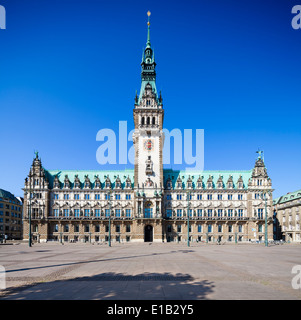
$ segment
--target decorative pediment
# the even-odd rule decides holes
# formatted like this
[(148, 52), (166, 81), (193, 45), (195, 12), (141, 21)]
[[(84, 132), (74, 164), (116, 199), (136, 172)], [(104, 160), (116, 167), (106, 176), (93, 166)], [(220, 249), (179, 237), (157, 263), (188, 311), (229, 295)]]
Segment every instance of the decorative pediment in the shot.
[(125, 188), (129, 189), (132, 187), (131, 178), (130, 180), (129, 175), (126, 180), (125, 187)]
[(237, 188), (239, 189), (243, 189), (244, 185), (243, 180), (241, 174), (239, 178), (237, 181)]
[(222, 189), (224, 187), (223, 178), (224, 177), (220, 176), (219, 177), (217, 181), (217, 187), (218, 189)]
[(230, 189), (234, 188), (233, 178), (232, 175), (230, 175), (227, 181), (227, 188)]
[(117, 177), (115, 181), (115, 188), (117, 189), (121, 189), (121, 181), (118, 175), (117, 176)]
[(190, 176), (190, 174), (186, 182), (186, 188), (191, 189), (192, 189), (193, 185), (192, 184), (192, 180)]
[(213, 187), (213, 180), (211, 175), (210, 174), (207, 180), (207, 187), (208, 189), (212, 189)]
[(176, 189), (182, 189), (183, 187), (182, 182), (182, 178), (181, 180), (180, 175), (177, 179), (176, 184)]
[(203, 187), (203, 182), (202, 178), (204, 177), (200, 176), (199, 175), (199, 179), (198, 177), (196, 188), (198, 189), (202, 189)]

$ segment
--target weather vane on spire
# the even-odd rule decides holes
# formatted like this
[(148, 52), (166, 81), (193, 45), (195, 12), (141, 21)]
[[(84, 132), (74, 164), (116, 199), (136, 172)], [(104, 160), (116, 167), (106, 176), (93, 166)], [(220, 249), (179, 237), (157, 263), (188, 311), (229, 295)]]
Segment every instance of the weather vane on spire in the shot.
[(258, 159), (263, 159), (263, 155), (262, 157), (263, 151), (258, 148), (258, 151), (255, 152), (258, 153)]
[(148, 25), (149, 26), (150, 25), (149, 18), (151, 14), (151, 12), (149, 11), (147, 12), (148, 18), (147, 26)]

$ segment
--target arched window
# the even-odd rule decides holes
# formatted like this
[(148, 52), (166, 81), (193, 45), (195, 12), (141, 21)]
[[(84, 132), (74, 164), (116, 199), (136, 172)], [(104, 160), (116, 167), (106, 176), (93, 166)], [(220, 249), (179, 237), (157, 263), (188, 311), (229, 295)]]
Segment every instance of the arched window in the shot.
[(141, 122), (142, 125), (146, 124), (145, 123), (145, 119), (146, 118), (142, 117)]
[(147, 117), (147, 125), (150, 125), (150, 117)]
[(155, 125), (156, 120), (154, 116), (152, 119), (152, 124)]

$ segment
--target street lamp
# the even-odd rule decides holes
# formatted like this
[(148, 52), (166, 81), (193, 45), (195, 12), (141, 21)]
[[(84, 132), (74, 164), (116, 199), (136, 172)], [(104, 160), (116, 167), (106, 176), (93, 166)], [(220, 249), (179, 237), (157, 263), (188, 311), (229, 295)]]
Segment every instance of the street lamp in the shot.
[(109, 247), (111, 247), (111, 190), (109, 190), (107, 194), (109, 202), (108, 201), (109, 205)]
[(271, 192), (267, 190), (263, 190), (261, 194), (262, 196), (262, 198), (265, 202), (265, 246), (268, 247), (268, 241), (267, 224), (267, 195), (271, 196)]
[(187, 202), (188, 200), (187, 207), (187, 230), (188, 228), (187, 235), (187, 244), (188, 248), (190, 246), (189, 233), (189, 217), (190, 211), (189, 213), (190, 209), (189, 210), (190, 206), (190, 201), (189, 203), (190, 197), (190, 192), (188, 189), (187, 194)]
[(34, 190), (30, 187), (28, 191), (27, 190), (26, 195), (29, 195), (29, 209), (28, 213), (29, 223), (29, 247), (33, 246), (32, 245), (32, 240), (31, 223), (31, 200), (34, 196), (35, 194), (33, 192)]

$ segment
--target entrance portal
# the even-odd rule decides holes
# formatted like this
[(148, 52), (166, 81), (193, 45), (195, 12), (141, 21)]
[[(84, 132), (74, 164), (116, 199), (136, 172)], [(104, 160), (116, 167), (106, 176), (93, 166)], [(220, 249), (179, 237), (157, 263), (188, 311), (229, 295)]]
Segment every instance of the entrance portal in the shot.
[(153, 242), (153, 227), (151, 225), (147, 225), (146, 227), (145, 225), (144, 232), (144, 242)]

